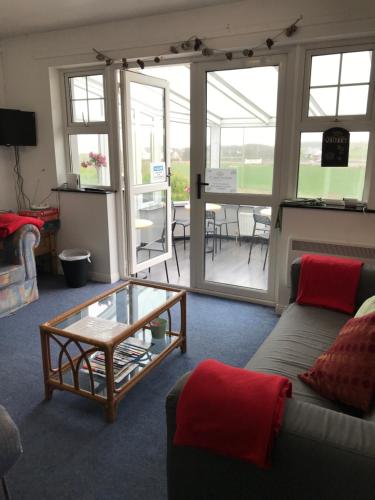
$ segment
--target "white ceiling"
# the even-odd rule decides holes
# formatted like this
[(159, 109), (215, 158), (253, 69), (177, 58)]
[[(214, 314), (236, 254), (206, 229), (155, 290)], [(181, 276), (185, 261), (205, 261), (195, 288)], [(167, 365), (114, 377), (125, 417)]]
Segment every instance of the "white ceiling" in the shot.
[(237, 0), (104, 0), (0, 0), (0, 38), (6, 38), (36, 32), (53, 30), (99, 23), (172, 12), (226, 3), (232, 3)]

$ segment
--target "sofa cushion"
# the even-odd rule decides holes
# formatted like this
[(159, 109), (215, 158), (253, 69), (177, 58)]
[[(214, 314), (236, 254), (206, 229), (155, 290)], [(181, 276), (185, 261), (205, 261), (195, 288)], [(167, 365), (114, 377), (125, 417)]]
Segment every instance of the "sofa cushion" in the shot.
[(322, 307), (339, 311), (350, 314), (354, 314), (356, 295), (361, 273), (362, 263), (359, 259), (352, 259), (322, 255), (316, 255), (304, 254), (301, 259), (301, 266), (298, 290), (297, 303), (307, 305)]
[(25, 271), (24, 266), (20, 265), (8, 265), (4, 266), (0, 266), (0, 289), (8, 286), (12, 284), (23, 282), (25, 279)]
[[(360, 279), (356, 297), (356, 310), (360, 307), (366, 299), (374, 295), (375, 283), (375, 265), (365, 263), (362, 267)], [(292, 263), (291, 268), (291, 288), (290, 303), (295, 302), (297, 297), (300, 271), (301, 263), (301, 259), (299, 258)]]
[(364, 411), (369, 411), (375, 388), (375, 312), (358, 318), (351, 318), (344, 326), (331, 347), (319, 356), (312, 367), (306, 372), (300, 375), (300, 379), (322, 395), (330, 399), (342, 402)]
[(327, 408), (346, 413), (356, 414), (357, 413), (348, 407), (329, 400), (321, 396), (298, 378), (298, 374), (309, 369), (320, 354), (329, 348), (345, 323), (350, 319), (349, 315), (340, 312), (309, 306), (305, 306), (293, 303), (284, 312), (275, 328), (246, 366), (246, 368), (262, 372), (282, 375), (287, 377), (293, 382), (293, 398)]

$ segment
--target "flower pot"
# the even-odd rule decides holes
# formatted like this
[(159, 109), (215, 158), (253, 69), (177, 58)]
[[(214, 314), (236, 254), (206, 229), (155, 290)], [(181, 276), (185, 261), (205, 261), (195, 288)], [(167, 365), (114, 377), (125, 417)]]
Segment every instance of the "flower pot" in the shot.
[(150, 327), (153, 339), (162, 339), (165, 337), (166, 331), (167, 320), (163, 318), (156, 318), (150, 322)]

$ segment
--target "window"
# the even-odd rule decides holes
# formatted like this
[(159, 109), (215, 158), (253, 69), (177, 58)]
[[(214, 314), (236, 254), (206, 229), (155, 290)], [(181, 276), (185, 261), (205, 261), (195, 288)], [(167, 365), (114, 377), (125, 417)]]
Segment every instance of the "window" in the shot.
[(106, 105), (106, 91), (103, 70), (75, 73), (69, 73), (65, 75), (65, 92), (67, 115), (66, 140), (69, 156), (69, 171), (80, 174), (81, 186), (107, 187), (111, 185), (109, 158), (109, 129)]
[(367, 149), (369, 138), (369, 132), (351, 132), (350, 137), (350, 146), (348, 167), (321, 167), (322, 132), (303, 132), (301, 136), (298, 194), (299, 197), (311, 197), (315, 198), (320, 197), (327, 199), (341, 199), (345, 197), (362, 199), (363, 190), (365, 178), (367, 154)]
[[(374, 85), (372, 73), (373, 48), (359, 49), (345, 51), (341, 50), (307, 52), (305, 91), (303, 107), (304, 110), (299, 129), (300, 139), (297, 197), (336, 199), (347, 197), (362, 200), (368, 159), (368, 150), (371, 129), (371, 112), (373, 103), (372, 90)], [(347, 167), (321, 167), (321, 156), (323, 131), (333, 127), (341, 127), (350, 131), (349, 159)]]
[(312, 56), (311, 61), (311, 72), (309, 90), (309, 103), (308, 116), (334, 116), (365, 115), (367, 111), (368, 95), (369, 91), (372, 51), (363, 51)]
[(243, 128), (233, 127), (229, 128), (225, 127), (221, 128), (220, 153), (220, 164), (221, 168), (236, 168), (237, 172), (237, 192), (263, 194), (271, 194), (272, 190), (274, 159), (274, 154), (276, 131), (276, 127), (272, 126), (265, 127), (253, 127)]
[(264, 66), (207, 72), (207, 127), (211, 132), (207, 136), (206, 149), (208, 153), (206, 157), (206, 169), (230, 169), (235, 173), (237, 193), (246, 193), (266, 195), (272, 194), (276, 132), (277, 108), (279, 79), (279, 65), (270, 65)]

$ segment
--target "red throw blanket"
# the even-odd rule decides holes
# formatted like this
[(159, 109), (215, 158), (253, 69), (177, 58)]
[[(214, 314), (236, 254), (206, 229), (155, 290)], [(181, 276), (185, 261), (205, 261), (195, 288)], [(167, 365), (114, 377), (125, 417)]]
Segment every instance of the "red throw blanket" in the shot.
[(201, 448), (231, 457), (246, 460), (263, 468), (271, 466), (270, 455), (274, 438), (280, 429), (286, 396), (291, 397), (292, 384), (286, 377), (259, 373), (226, 365), (215, 360), (208, 359), (198, 365), (189, 378), (180, 396), (177, 408), (177, 426), (174, 438), (174, 444)]
[(362, 265), (363, 264), (360, 260), (319, 255), (312, 255), (308, 254), (302, 256), (297, 299), (297, 303), (322, 307), (342, 311), (349, 314), (354, 314), (356, 294), (359, 283)]
[(33, 217), (20, 216), (16, 214), (10, 213), (6, 213), (4, 214), (0, 214), (0, 238), (5, 238), (16, 231), (21, 227), (26, 224), (32, 224), (40, 228), (44, 225), (44, 221), (38, 219)]

